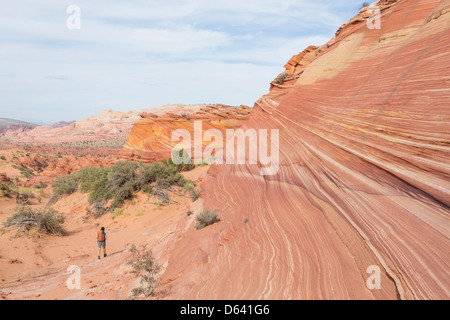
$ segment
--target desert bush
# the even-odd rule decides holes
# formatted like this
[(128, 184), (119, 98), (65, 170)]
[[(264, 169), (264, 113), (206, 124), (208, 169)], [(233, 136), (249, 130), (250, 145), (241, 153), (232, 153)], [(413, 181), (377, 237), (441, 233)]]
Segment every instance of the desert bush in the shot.
[(140, 286), (132, 289), (131, 299), (142, 297), (150, 297), (155, 295), (155, 292), (158, 282), (156, 278), (157, 273), (160, 271), (161, 267), (156, 262), (154, 258), (151, 250), (147, 249), (146, 245), (142, 246), (141, 250), (138, 250), (134, 244), (132, 244), (129, 250), (132, 254), (132, 259), (128, 263), (133, 269), (133, 273), (140, 278)]
[(0, 158), (2, 160), (6, 160), (6, 158), (3, 154)]
[(273, 81), (277, 84), (282, 85), (286, 80), (288, 76), (288, 74), (283, 72), (284, 73), (282, 73)]
[(85, 210), (87, 210), (87, 214), (92, 216), (95, 218), (99, 218), (108, 212), (111, 209), (108, 207), (106, 207), (106, 201), (98, 201), (100, 202), (96, 202), (92, 205), (92, 209), (88, 208)]
[(123, 214), (123, 209), (116, 208), (113, 213), (114, 218), (115, 217), (120, 216)]
[(16, 192), (16, 203), (19, 205), (25, 205), (29, 204), (30, 199), (36, 198), (32, 192), (26, 190), (26, 187), (23, 193), (20, 192), (21, 189), (20, 188), (18, 192)]
[[(180, 150), (174, 150), (173, 149), (171, 158), (168, 159), (167, 163), (171, 166), (172, 166), (176, 167), (178, 171), (188, 171), (192, 170), (197, 166), (191, 162), (191, 159), (188, 153), (188, 152), (183, 149)], [(175, 155), (179, 157), (183, 161), (179, 164), (175, 164), (172, 159)]]
[(199, 230), (205, 227), (213, 224), (219, 221), (217, 217), (217, 210), (210, 211), (210, 209), (206, 209), (208, 210), (201, 212), (198, 216), (197, 214), (195, 228)]
[(201, 189), (197, 189), (191, 188), (193, 189), (189, 190), (189, 194), (193, 202), (197, 200), (199, 198), (202, 191)]
[(142, 188), (141, 190), (145, 193), (150, 193), (152, 192), (152, 188), (151, 185), (147, 184), (145, 184)]
[(63, 175), (56, 178), (52, 185), (54, 194), (59, 196), (65, 194), (71, 194), (78, 190), (78, 182), (75, 175)]
[(110, 167), (92, 167), (82, 169), (70, 175), (58, 177), (53, 184), (54, 192), (57, 195), (70, 194), (78, 190), (79, 192), (89, 193), (89, 203), (107, 202), (112, 200), (110, 207), (111, 210), (121, 207), (126, 200), (131, 200), (136, 192), (141, 191), (169, 199), (165, 189), (171, 190), (173, 185), (182, 186), (189, 182), (178, 170), (178, 168), (167, 163), (159, 163), (145, 164), (136, 162), (124, 161), (117, 163)]
[(26, 167), (28, 166), (23, 165), (19, 166), (15, 165), (12, 165), (13, 168), (18, 169), (21, 173), (21, 175), (28, 179), (30, 179), (34, 174), (33, 169)]
[(189, 192), (189, 191), (193, 189), (194, 187), (193, 185), (189, 183), (185, 183), (183, 186), (184, 189)]
[(12, 194), (12, 191), (10, 185), (6, 183), (0, 183), (0, 197), (5, 197), (10, 198)]
[(74, 179), (78, 182), (78, 190), (81, 192), (89, 192), (95, 189), (95, 185), (100, 182), (106, 179), (106, 177), (109, 171), (108, 168), (102, 167), (96, 168), (98, 167), (88, 167), (80, 170), (72, 174)]
[(18, 206), (14, 215), (8, 218), (4, 225), (6, 228), (17, 228), (19, 233), (35, 228), (39, 231), (60, 236), (64, 235), (63, 225), (65, 220), (64, 215), (51, 208), (47, 209), (43, 208), (34, 210), (28, 206)]

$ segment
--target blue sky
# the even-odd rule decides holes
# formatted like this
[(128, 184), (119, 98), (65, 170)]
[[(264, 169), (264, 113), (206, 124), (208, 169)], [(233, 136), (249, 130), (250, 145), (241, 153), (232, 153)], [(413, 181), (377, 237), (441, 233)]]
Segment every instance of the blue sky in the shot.
[[(307, 1), (303, 0), (185, 0), (148, 1), (138, 0), (121, 1), (91, 0), (51, 1), (47, 0), (13, 1), (0, 0), (0, 117), (50, 123), (62, 120), (76, 120), (94, 115), (105, 109), (126, 110), (156, 107), (164, 104), (177, 103), (193, 104), (202, 103), (244, 104), (252, 106), (258, 98), (268, 92), (270, 82), (282, 71), (287, 60), (310, 45), (322, 45), (333, 37), (336, 30), (358, 12), (363, 1), (342, 0)], [(71, 4), (80, 7), (81, 30), (70, 30), (65, 23), (70, 15), (66, 10)]]

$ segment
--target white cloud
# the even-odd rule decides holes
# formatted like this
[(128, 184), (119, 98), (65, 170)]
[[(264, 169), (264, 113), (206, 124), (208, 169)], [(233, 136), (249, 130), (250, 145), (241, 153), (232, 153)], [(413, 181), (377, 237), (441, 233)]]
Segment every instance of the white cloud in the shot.
[[(22, 1), (0, 3), (0, 60), (3, 64), (0, 79), (0, 116), (18, 117), (22, 112), (44, 120), (71, 120), (96, 114), (103, 108), (128, 109), (149, 107), (167, 103), (222, 103), (251, 105), (268, 90), (269, 82), (281, 71), (287, 60), (311, 44), (320, 45), (328, 41), (338, 27), (356, 12), (350, 13), (344, 20), (342, 11), (359, 2), (354, 0), (328, 0), (320, 2), (301, 0), (184, 0), (162, 1), (151, 0), (110, 1), (64, 0), (56, 2), (49, 0)], [(69, 30), (66, 26), (66, 8), (74, 3), (81, 8), (81, 30)]]
[(148, 49), (150, 51), (156, 53), (165, 53), (176, 54), (198, 49), (213, 48), (229, 45), (231, 42), (231, 36), (223, 32), (219, 32), (208, 30), (197, 30), (190, 26), (189, 24), (178, 29), (173, 30), (167, 29), (134, 29), (132, 32), (132, 36), (133, 44), (137, 47)]

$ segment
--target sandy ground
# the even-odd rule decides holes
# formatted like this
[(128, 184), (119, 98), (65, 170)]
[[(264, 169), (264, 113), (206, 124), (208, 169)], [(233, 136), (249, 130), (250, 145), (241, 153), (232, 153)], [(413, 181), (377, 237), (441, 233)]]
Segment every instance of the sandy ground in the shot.
[[(131, 289), (138, 284), (138, 280), (127, 264), (131, 257), (127, 244), (146, 245), (150, 248), (159, 247), (154, 254), (156, 259), (164, 255), (167, 238), (173, 234), (176, 226), (181, 221), (188, 219), (186, 212), (194, 205), (188, 195), (182, 196), (171, 194), (172, 204), (158, 207), (151, 203), (156, 199), (149, 199), (146, 195), (141, 193), (124, 205), (122, 215), (114, 217), (109, 213), (98, 219), (90, 218), (86, 220), (87, 194), (75, 193), (60, 200), (53, 208), (65, 214), (66, 220), (64, 224), (67, 235), (61, 237), (39, 233), (33, 230), (27, 235), (15, 238), (16, 230), (7, 231), (0, 235), (0, 299), (123, 299), (129, 296)], [(0, 198), (0, 228), (13, 213), (16, 206), (15, 199)], [(105, 227), (107, 235), (107, 257), (98, 260), (98, 250), (96, 236), (98, 230), (101, 226)], [(68, 272), (69, 266), (78, 266), (81, 271), (81, 289), (69, 290), (65, 282), (74, 274)], [(186, 173), (186, 177), (197, 182), (209, 167), (205, 166)], [(30, 203), (34, 208), (43, 207), (46, 199), (40, 203), (35, 199)], [(50, 187), (46, 192), (50, 194)]]

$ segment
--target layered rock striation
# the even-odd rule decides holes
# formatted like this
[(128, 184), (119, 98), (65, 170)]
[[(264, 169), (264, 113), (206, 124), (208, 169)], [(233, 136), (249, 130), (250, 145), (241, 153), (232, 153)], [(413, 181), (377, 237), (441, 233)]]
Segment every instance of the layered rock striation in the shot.
[[(199, 127), (197, 131), (201, 136), (197, 143), (202, 151), (212, 142), (203, 138), (203, 132), (212, 129), (219, 130), (225, 140), (221, 142), (224, 148), (226, 144), (226, 129), (238, 129), (247, 120), (251, 110), (249, 107), (245, 106), (236, 107), (223, 105), (205, 105), (196, 110), (176, 114), (171, 112), (168, 112), (162, 115), (157, 115), (153, 113), (142, 113), (140, 119), (135, 123), (127, 140), (120, 154), (124, 158), (138, 158), (142, 161), (152, 162), (156, 160), (169, 159), (177, 147), (185, 138), (191, 140), (190, 147), (185, 149), (190, 149), (192, 158), (194, 157), (193, 150), (195, 147), (195, 140), (196, 122)], [(184, 130), (187, 137), (178, 139), (172, 138), (173, 133), (177, 130)]]
[(438, 0), (401, 0), (397, 1), (379, 1), (381, 29), (369, 28), (367, 22), (371, 16), (366, 8), (341, 27), (330, 42), (319, 47), (310, 47), (289, 61), (284, 72), (271, 83), (271, 92), (258, 100), (242, 129), (279, 129), (280, 168), (274, 176), (260, 176), (260, 165), (213, 165), (204, 179), (202, 196), (203, 208), (218, 209), (220, 222), (198, 231), (186, 222), (181, 221), (162, 280), (169, 298), (204, 299), (448, 299), (450, 295), (449, 267), (450, 231), (450, 107), (450, 2)]

